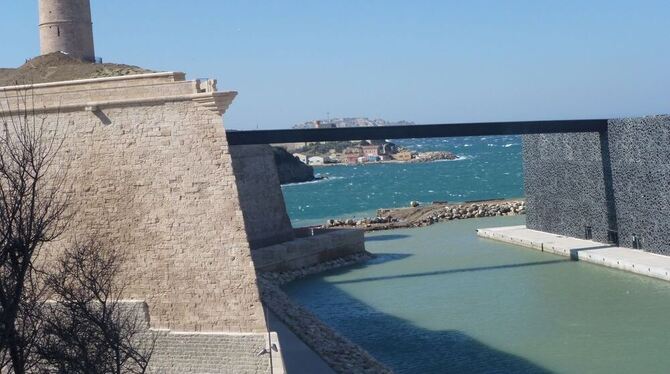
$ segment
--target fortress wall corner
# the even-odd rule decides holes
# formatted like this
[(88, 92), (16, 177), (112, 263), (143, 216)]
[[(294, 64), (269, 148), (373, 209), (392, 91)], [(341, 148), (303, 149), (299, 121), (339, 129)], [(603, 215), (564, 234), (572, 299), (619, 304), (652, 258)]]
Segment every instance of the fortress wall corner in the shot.
[(231, 146), (230, 151), (233, 169), (246, 229), (251, 249), (255, 249), (293, 240), (295, 236), (290, 220), (287, 213), (272, 150), (269, 145), (246, 145), (244, 146)]
[[(69, 167), (68, 191), (72, 198), (75, 217), (66, 235), (51, 248), (45, 249), (45, 256), (76, 238), (80, 240), (93, 234), (124, 250), (129, 257), (124, 276), (129, 282), (124, 298), (147, 300), (153, 327), (184, 331), (265, 332), (266, 326), (235, 176), (221, 116), (236, 94), (200, 90), (198, 82), (184, 82), (175, 74), (171, 82), (166, 74), (152, 78), (102, 79), (81, 83), (68, 82), (32, 86), (30, 96), (39, 117), (46, 116), (48, 126), (67, 135), (60, 153), (61, 163)], [(25, 88), (0, 88), (8, 98), (25, 93)]]

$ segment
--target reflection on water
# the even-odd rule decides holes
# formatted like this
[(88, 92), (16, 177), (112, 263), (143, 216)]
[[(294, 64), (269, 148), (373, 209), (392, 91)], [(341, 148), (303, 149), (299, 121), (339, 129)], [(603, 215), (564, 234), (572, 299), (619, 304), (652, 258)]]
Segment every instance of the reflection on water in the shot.
[(370, 234), (366, 243), (368, 250), (382, 255), (368, 263), (295, 282), (287, 287), (289, 294), (351, 340), (359, 344), (399, 373), (539, 373), (543, 372), (590, 373), (664, 373), (670, 365), (670, 343), (666, 318), (670, 305), (670, 284), (527, 249), (476, 238), (474, 228), (520, 224), (524, 218), (511, 217), (459, 221), (422, 228)]

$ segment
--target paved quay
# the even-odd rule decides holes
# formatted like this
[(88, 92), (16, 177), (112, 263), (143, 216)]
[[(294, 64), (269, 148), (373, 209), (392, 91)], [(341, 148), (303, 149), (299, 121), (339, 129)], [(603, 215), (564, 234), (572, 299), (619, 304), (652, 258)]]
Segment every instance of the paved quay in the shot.
[(476, 231), (478, 236), (531, 248), (568, 257), (574, 260), (584, 261), (599, 265), (618, 269), (663, 280), (670, 281), (670, 256), (666, 256), (628, 248), (618, 247), (598, 242), (574, 238), (528, 229), (524, 226), (511, 226), (507, 227), (480, 229)]
[(281, 346), (284, 363), (287, 374), (298, 374), (302, 373), (319, 374), (335, 374), (335, 371), (330, 368), (323, 359), (303, 342), (284, 324), (283, 324), (273, 312), (269, 312), (268, 317), (270, 330), (277, 332)]

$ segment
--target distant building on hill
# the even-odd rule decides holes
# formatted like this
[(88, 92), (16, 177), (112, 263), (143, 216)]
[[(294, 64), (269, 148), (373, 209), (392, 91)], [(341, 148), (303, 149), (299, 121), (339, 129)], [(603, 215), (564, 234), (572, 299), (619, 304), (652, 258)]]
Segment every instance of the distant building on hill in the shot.
[(342, 155), (342, 161), (346, 162), (348, 164), (354, 164), (358, 163), (358, 158), (362, 156), (363, 154), (362, 149), (359, 147), (349, 147), (344, 150), (344, 151)]
[(383, 153), (383, 146), (379, 145), (365, 145), (361, 147), (362, 151), (365, 156), (370, 156), (377, 157)]
[(313, 156), (308, 158), (308, 165), (324, 165), (325, 162), (325, 158), (321, 156)]
[(404, 150), (393, 155), (393, 157), (395, 160), (402, 161), (408, 161), (412, 160), (413, 156), (411, 152), (406, 150)]
[[(332, 118), (317, 120), (323, 124), (332, 125), (337, 128), (360, 127), (390, 126), (409, 125), (414, 125), (414, 122), (404, 121), (389, 121), (382, 119), (373, 119), (361, 117), (354, 118)], [(295, 128), (316, 128), (316, 120), (312, 120), (292, 126)]]
[(398, 152), (398, 148), (396, 144), (386, 141), (367, 141), (370, 143), (361, 146), (364, 154), (368, 156), (375, 156), (379, 157), (386, 156), (390, 156)]
[(337, 127), (335, 123), (329, 122), (323, 122), (319, 120), (315, 121), (314, 122), (314, 128), (320, 129), (329, 128), (335, 128)]
[(302, 162), (306, 164), (308, 164), (308, 159), (306, 155), (304, 154), (299, 153), (295, 153), (292, 155)]
[(396, 144), (391, 142), (385, 142), (382, 146), (382, 155), (388, 156), (391, 155), (395, 154), (398, 152), (398, 148)]

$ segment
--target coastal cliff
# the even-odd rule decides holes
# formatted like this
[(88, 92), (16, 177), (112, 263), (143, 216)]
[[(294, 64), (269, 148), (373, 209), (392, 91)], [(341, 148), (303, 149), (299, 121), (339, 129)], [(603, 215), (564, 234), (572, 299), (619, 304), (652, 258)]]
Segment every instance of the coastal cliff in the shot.
[(316, 179), (315, 177), (313, 168), (303, 163), (283, 148), (279, 147), (272, 147), (273, 149), (274, 158), (277, 168), (280, 181), (280, 184), (298, 183), (311, 181)]

